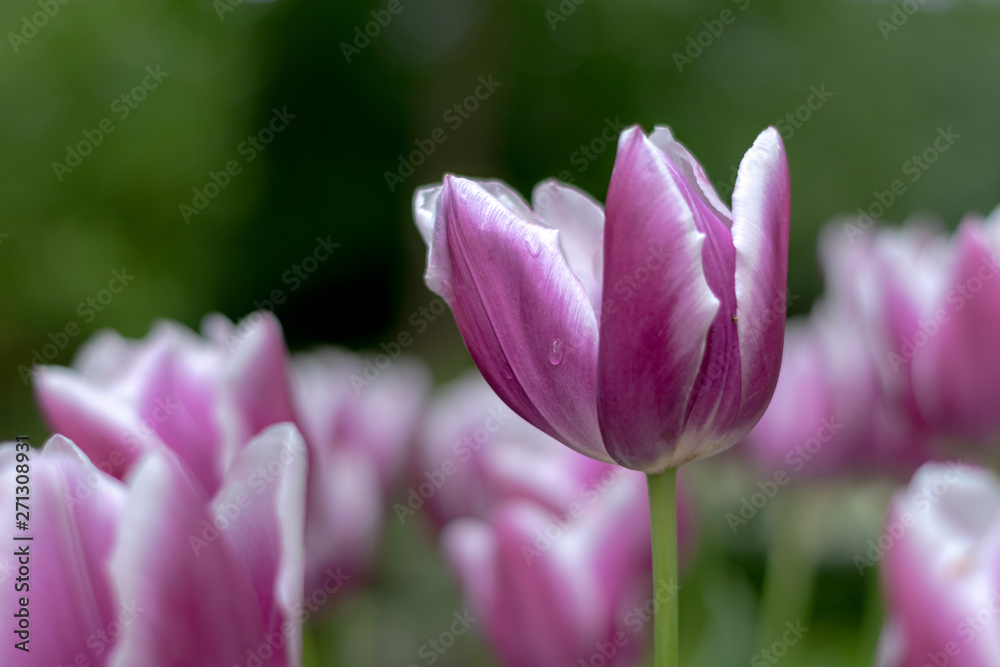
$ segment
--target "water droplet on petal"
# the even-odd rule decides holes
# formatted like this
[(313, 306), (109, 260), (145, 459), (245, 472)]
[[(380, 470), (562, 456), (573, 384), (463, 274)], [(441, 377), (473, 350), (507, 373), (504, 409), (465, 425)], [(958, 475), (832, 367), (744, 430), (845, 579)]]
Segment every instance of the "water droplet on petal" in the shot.
[(558, 366), (562, 361), (565, 355), (565, 343), (559, 338), (553, 340), (550, 346), (549, 351), (548, 359), (551, 365)]
[(503, 371), (506, 379), (510, 380), (514, 378), (514, 375), (512, 370), (508, 364), (504, 363)]

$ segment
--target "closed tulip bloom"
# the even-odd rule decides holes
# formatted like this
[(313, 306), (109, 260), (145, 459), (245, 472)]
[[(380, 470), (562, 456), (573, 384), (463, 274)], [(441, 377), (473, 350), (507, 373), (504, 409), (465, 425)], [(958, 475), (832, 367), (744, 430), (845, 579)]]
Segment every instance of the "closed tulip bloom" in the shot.
[(415, 220), (428, 246), (427, 284), (449, 303), (470, 353), (489, 384), (516, 413), (544, 432), (585, 455), (652, 474), (725, 449), (745, 435), (764, 412), (774, 388), (781, 359), (789, 218), (789, 180), (783, 145), (774, 128), (762, 133), (742, 161), (730, 210), (719, 199), (697, 160), (662, 127), (647, 137), (636, 127), (622, 133), (605, 209), (582, 191), (551, 181), (538, 185), (531, 207), (503, 183), (447, 176), (442, 184), (415, 193)]
[(892, 543), (884, 549), (882, 577), (887, 616), (880, 643), (877, 664), (881, 667), (922, 667), (928, 664), (955, 667), (991, 667), (1000, 663), (1000, 487), (993, 475), (982, 469), (945, 464), (926, 464), (915, 474), (908, 488), (898, 494), (891, 503), (883, 539)]
[[(31, 618), (30, 652), (19, 651), (9, 639), (0, 646), (0, 663), (27, 667), (61, 665), (178, 667), (196, 665), (270, 664), (285, 667), (300, 665), (304, 553), (302, 539), (305, 505), (306, 448), (294, 426), (281, 424), (263, 432), (244, 449), (224, 476), (217, 493), (209, 498), (172, 453), (163, 449), (143, 456), (125, 483), (99, 470), (70, 440), (55, 435), (41, 451), (31, 451), (31, 519), (29, 532), (14, 534), (12, 522), (4, 522), (0, 535), (6, 544), (26, 545), (30, 552), (30, 590), (26, 590)], [(0, 447), (0, 500), (13, 507), (17, 463), (14, 443)], [(0, 596), (0, 629), (7, 638), (14, 638), (18, 595)], [(33, 535), (32, 542), (12, 542), (13, 536)], [(265, 483), (258, 473), (261, 469), (274, 471)]]

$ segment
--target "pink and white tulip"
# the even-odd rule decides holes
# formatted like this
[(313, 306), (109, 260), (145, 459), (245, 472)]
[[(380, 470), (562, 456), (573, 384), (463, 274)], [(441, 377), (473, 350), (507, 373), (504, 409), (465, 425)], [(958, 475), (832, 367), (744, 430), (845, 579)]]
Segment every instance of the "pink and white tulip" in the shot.
[(362, 360), (346, 352), (328, 348), (290, 358), (278, 320), (269, 313), (255, 313), (236, 325), (221, 316), (209, 316), (203, 324), (204, 338), (173, 322), (157, 322), (147, 340), (130, 341), (113, 332), (103, 332), (81, 348), (73, 368), (45, 366), (36, 373), (36, 392), (41, 411), (54, 430), (72, 438), (100, 469), (122, 478), (143, 456), (162, 450), (172, 450), (208, 495), (217, 492), (225, 472), (252, 438), (273, 423), (294, 422), (304, 435), (309, 451), (306, 583), (311, 589), (321, 584), (331, 569), (352, 578), (366, 573), (373, 560), (381, 531), (384, 500), (398, 481), (429, 383), (427, 371), (415, 361), (400, 358), (371, 385), (358, 392), (351, 377), (364, 375)]
[[(69, 439), (55, 435), (41, 451), (30, 451), (30, 519), (27, 542), (30, 576), (23, 591), (30, 614), (29, 653), (16, 649), (14, 640), (20, 601), (15, 595), (0, 595), (0, 630), (8, 639), (0, 647), (0, 663), (25, 667), (63, 665), (178, 667), (198, 664), (235, 665), (268, 663), (288, 667), (300, 664), (304, 554), (302, 540), (305, 512), (306, 448), (297, 430), (288, 424), (271, 427), (248, 444), (224, 474), (216, 493), (211, 498), (172, 453), (162, 449), (143, 456), (123, 482), (98, 469)], [(0, 446), (0, 500), (13, 508), (16, 483), (15, 444)], [(0, 535), (5, 544), (12, 545), (13, 522), (4, 522)]]
[(891, 543), (884, 550), (882, 577), (887, 610), (877, 664), (883, 667), (922, 667), (928, 664), (955, 667), (991, 667), (1000, 663), (1000, 485), (993, 475), (982, 469), (943, 464), (926, 464), (916, 474), (908, 487), (893, 499), (886, 522), (885, 540)]
[(417, 190), (414, 202), (415, 221), (428, 246), (427, 285), (449, 303), (470, 353), (489, 384), (516, 413), (547, 434), (583, 454), (651, 474), (723, 450), (740, 440), (760, 418), (774, 390), (781, 358), (789, 223), (789, 180), (783, 144), (773, 127), (761, 134), (743, 159), (734, 191), (732, 212), (722, 203), (695, 158), (662, 127), (646, 137), (637, 127), (622, 133), (605, 209), (585, 193), (550, 180), (535, 188), (532, 207), (503, 183), (446, 176), (442, 184)]

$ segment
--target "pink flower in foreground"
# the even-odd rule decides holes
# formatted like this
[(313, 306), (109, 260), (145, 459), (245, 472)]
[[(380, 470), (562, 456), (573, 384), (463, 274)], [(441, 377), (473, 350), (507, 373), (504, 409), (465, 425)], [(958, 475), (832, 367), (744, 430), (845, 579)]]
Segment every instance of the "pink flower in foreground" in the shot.
[(99, 468), (121, 478), (142, 456), (166, 449), (173, 451), (207, 494), (216, 493), (226, 471), (253, 436), (274, 423), (294, 422), (303, 434), (309, 449), (306, 580), (309, 591), (322, 584), (332, 570), (348, 578), (364, 574), (373, 560), (381, 529), (384, 500), (398, 480), (429, 383), (426, 370), (414, 360), (399, 359), (374, 382), (357, 391), (351, 375), (363, 376), (363, 361), (350, 353), (330, 348), (290, 358), (278, 320), (270, 313), (255, 313), (235, 326), (222, 316), (209, 316), (203, 324), (204, 338), (173, 322), (158, 322), (145, 340), (129, 341), (114, 332), (102, 332), (81, 348), (72, 368), (45, 366), (36, 374), (36, 394), (42, 412), (52, 429), (73, 439)]
[[(13, 522), (4, 522), (0, 535), (5, 545), (23, 545), (29, 550), (30, 578), (24, 591), (30, 616), (30, 653), (14, 648), (20, 603), (18, 596), (5, 593), (0, 599), (1, 664), (46, 667), (65, 665), (173, 667), (260, 664), (295, 667), (301, 660), (304, 494), (307, 454), (300, 435), (292, 425), (278, 425), (264, 432), (245, 447), (224, 475), (216, 493), (209, 498), (172, 453), (163, 449), (141, 458), (125, 483), (97, 469), (72, 442), (57, 434), (42, 449), (29, 452), (31, 521), (28, 532), (14, 531)], [(13, 508), (18, 464), (14, 443), (0, 446), (0, 501)], [(34, 536), (32, 542), (13, 542), (11, 533)], [(16, 571), (15, 558), (6, 554), (0, 563)], [(215, 523), (221, 528), (206, 536), (205, 527)]]
[(1000, 486), (991, 474), (982, 469), (943, 464), (926, 464), (916, 473), (908, 488), (899, 493), (892, 502), (879, 547), (884, 549), (882, 577), (888, 615), (880, 642), (878, 664), (882, 667), (922, 667), (928, 664), (955, 667), (991, 667), (1000, 663)]
[(695, 158), (662, 127), (648, 137), (635, 127), (622, 133), (605, 209), (579, 190), (549, 180), (535, 188), (532, 208), (503, 183), (446, 176), (443, 183), (416, 191), (414, 217), (428, 248), (427, 284), (448, 302), (471, 355), (491, 386), (515, 412), (544, 432), (583, 454), (651, 474), (725, 449), (744, 436), (764, 412), (776, 382), (782, 346), (790, 200), (787, 165), (780, 137), (773, 128), (762, 133), (743, 159), (734, 191), (732, 213), (720, 200)]

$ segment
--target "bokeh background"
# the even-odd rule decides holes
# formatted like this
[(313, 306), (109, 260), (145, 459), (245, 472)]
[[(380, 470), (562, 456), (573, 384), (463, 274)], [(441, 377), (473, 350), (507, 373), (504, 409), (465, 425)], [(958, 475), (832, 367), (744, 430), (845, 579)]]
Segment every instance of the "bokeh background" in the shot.
[[(278, 289), (287, 300), (274, 308), (293, 350), (325, 342), (371, 351), (408, 330), (415, 340), (408, 351), (427, 360), (440, 383), (471, 364), (449, 313), (432, 320), (419, 313), (436, 299), (422, 282), (424, 250), (409, 213), (412, 190), (449, 172), (502, 178), (525, 193), (539, 180), (558, 175), (603, 200), (614, 159), (611, 126), (668, 124), (700, 159), (727, 202), (739, 160), (764, 126), (778, 125), (785, 139), (792, 175), (791, 314), (805, 313), (822, 288), (814, 251), (819, 226), (833, 217), (868, 207), (898, 178), (907, 188), (880, 217), (889, 223), (927, 214), (953, 228), (967, 211), (987, 212), (1000, 202), (1000, 39), (1000, 8), (994, 2), (892, 3), (869, 0), (399, 0), (400, 11), (366, 43), (356, 36), (386, 5), (366, 0), (189, 1), (17, 1), (0, 4), (0, 280), (4, 286), (0, 316), (0, 422), (4, 439), (27, 432), (39, 443), (47, 434), (35, 410), (26, 371), (40, 353), (48, 363), (69, 364), (79, 344), (106, 326), (140, 338), (157, 318), (173, 318), (197, 329), (203, 314), (216, 310), (238, 320)], [(384, 560), (369, 589), (353, 593), (309, 640), (309, 659), (319, 664), (408, 665), (420, 643), (444, 626), (459, 598), (426, 536), (389, 520)], [(684, 642), (705, 664), (742, 664), (753, 651), (751, 614), (764, 570), (767, 522), (734, 538), (722, 518), (727, 501), (716, 498), (700, 503), (702, 556), (686, 588)], [(810, 598), (811, 632), (807, 665), (866, 664), (879, 618), (863, 609), (872, 577), (859, 578), (852, 563), (833, 560), (812, 584), (798, 585), (791, 567), (787, 594)], [(836, 487), (812, 494), (798, 521), (824, 536), (809, 543), (836, 544), (839, 524), (824, 508), (847, 503)], [(960, 137), (912, 182), (903, 169), (947, 128)], [(233, 159), (241, 169), (196, 216), (182, 212)], [(437, 664), (488, 664), (483, 648), (471, 634)], [(276, 111), (295, 117), (250, 159), (245, 142), (268, 125)], [(440, 127), (447, 139), (409, 173), (399, 165)], [(294, 274), (320, 238), (340, 246), (304, 276)], [(738, 476), (723, 463), (701, 470), (740, 497)], [(122, 269), (135, 278), (107, 303), (90, 304)], [(67, 149), (100, 134), (100, 142), (68, 172)], [(454, 108), (480, 87), (480, 77), (496, 88), (461, 116)], [(877, 531), (882, 488), (857, 513)], [(149, 78), (147, 68), (163, 73), (152, 88), (131, 92)], [(55, 14), (31, 23), (44, 5)], [(113, 132), (94, 134), (108, 118)]]

